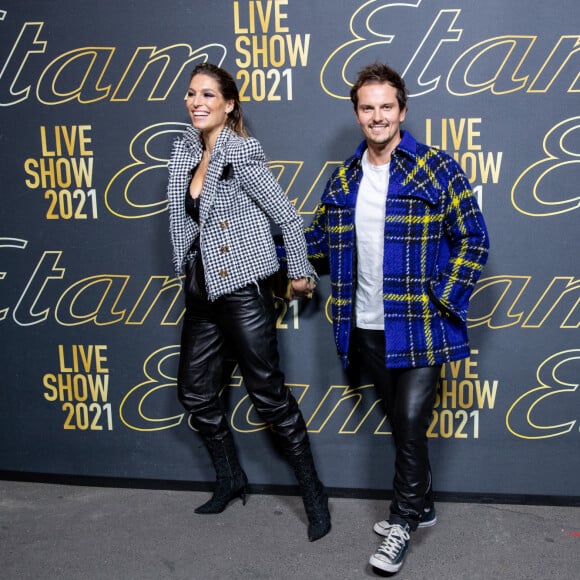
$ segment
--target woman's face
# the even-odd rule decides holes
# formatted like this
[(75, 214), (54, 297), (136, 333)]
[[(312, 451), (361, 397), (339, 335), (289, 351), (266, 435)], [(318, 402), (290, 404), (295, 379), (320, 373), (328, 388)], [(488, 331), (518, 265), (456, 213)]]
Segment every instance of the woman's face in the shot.
[(227, 121), (227, 116), (233, 109), (234, 104), (233, 100), (226, 101), (223, 97), (217, 81), (213, 78), (204, 74), (196, 74), (190, 81), (186, 99), (186, 107), (190, 115), (191, 121), (194, 127), (201, 130), (206, 137), (217, 136), (225, 126)]

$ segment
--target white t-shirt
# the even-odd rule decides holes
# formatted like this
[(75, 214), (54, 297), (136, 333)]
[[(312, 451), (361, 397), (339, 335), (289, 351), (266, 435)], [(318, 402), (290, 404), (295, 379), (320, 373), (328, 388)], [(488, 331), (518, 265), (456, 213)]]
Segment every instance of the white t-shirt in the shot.
[(390, 164), (375, 166), (369, 163), (366, 150), (362, 159), (363, 176), (359, 187), (356, 205), (355, 222), (357, 261), (357, 284), (355, 304), (356, 326), (365, 329), (384, 330), (383, 280), (383, 264), (385, 213), (387, 193), (389, 182), (389, 172)]

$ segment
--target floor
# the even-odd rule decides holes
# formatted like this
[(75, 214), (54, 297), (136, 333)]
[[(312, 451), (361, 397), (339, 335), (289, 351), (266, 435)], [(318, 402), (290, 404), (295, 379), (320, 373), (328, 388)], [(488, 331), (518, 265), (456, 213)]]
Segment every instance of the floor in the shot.
[[(7, 579), (80, 580), (124, 580), (321, 579), (344, 580), (392, 576), (372, 569), (367, 560), (381, 540), (372, 530), (373, 523), (387, 514), (385, 501), (337, 498), (330, 498), (333, 527), (329, 535), (314, 543), (307, 541), (305, 516), (300, 499), (295, 496), (251, 494), (245, 506), (237, 499), (222, 514), (210, 516), (194, 515), (193, 508), (209, 496), (203, 492), (97, 487), (0, 480), (0, 577)], [(438, 502), (438, 524), (415, 532), (403, 568), (394, 576), (399, 580), (480, 580), (536, 580), (551, 579), (574, 580), (580, 578), (580, 507), (560, 507)]]

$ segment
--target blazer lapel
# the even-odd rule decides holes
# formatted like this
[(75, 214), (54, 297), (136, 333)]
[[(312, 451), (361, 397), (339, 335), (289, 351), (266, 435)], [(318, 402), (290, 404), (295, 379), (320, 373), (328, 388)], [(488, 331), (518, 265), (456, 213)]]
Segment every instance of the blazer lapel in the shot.
[(217, 191), (217, 185), (224, 171), (226, 155), (226, 146), (231, 134), (230, 130), (225, 128), (220, 134), (213, 149), (203, 187), (201, 196), (200, 207), (200, 227), (204, 224), (208, 217), (214, 204)]

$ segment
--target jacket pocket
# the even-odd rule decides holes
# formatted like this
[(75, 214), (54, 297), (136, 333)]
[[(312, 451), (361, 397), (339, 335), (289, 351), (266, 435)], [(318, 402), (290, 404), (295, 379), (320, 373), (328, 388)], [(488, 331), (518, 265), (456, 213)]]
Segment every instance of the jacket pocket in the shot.
[(462, 320), (441, 301), (435, 294), (432, 288), (430, 282), (427, 286), (427, 294), (430, 300), (432, 306), (434, 306), (439, 316), (450, 321), (454, 323), (462, 323)]

